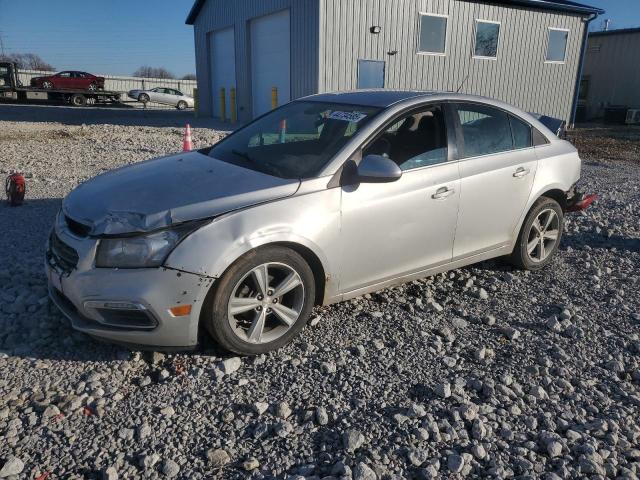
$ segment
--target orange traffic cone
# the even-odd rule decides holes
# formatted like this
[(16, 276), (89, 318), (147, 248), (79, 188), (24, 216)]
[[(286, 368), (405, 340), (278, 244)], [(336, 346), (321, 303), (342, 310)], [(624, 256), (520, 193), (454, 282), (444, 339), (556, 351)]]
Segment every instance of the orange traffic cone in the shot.
[(183, 151), (191, 151), (193, 147), (192, 148), (192, 143), (191, 128), (189, 124), (187, 124), (185, 130), (183, 137)]

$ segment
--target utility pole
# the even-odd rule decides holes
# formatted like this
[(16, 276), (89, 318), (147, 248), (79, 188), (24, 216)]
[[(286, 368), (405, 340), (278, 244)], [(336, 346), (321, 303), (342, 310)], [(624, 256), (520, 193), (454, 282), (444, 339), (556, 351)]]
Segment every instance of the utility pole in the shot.
[(5, 50), (2, 36), (4, 32), (0, 31), (0, 53), (4, 58), (5, 54)]

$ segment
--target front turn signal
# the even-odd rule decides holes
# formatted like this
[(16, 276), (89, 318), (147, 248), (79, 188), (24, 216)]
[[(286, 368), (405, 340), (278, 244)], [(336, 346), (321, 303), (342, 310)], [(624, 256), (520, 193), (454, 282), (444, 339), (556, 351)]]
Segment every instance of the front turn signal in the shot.
[(190, 314), (191, 312), (192, 306), (190, 305), (179, 305), (172, 307), (169, 309), (169, 313), (173, 316), (175, 317), (186, 316)]

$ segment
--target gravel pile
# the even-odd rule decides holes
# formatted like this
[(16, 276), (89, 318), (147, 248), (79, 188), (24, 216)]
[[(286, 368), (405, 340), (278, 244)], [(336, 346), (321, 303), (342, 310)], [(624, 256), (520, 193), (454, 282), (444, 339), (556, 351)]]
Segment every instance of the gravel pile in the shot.
[[(254, 358), (227, 357), (210, 344), (197, 353), (171, 354), (131, 352), (97, 342), (70, 329), (67, 321), (48, 305), (43, 267), (43, 245), (62, 197), (78, 183), (102, 171), (180, 149), (181, 129), (113, 126), (66, 127), (62, 125), (0, 122), (0, 175), (17, 169), (28, 173), (28, 202), (21, 208), (0, 207), (0, 478), (289, 478), (293, 479), (350, 478), (361, 480), (404, 478), (637, 478), (640, 474), (640, 229), (640, 174), (638, 129), (627, 138), (605, 137), (597, 129), (578, 133), (573, 139), (584, 151), (583, 190), (602, 195), (591, 210), (569, 217), (563, 245), (551, 268), (538, 273), (515, 271), (500, 261), (486, 262), (318, 310), (301, 336), (283, 350)], [(220, 133), (195, 129), (196, 146), (212, 143)]]

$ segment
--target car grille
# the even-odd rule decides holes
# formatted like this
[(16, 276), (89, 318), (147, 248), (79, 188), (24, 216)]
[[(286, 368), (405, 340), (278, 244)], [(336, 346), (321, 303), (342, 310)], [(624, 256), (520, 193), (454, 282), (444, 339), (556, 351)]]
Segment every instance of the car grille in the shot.
[(63, 242), (54, 231), (51, 235), (49, 241), (49, 249), (48, 256), (50, 261), (52, 260), (54, 264), (65, 272), (69, 272), (76, 268), (79, 258), (78, 254), (75, 249)]

